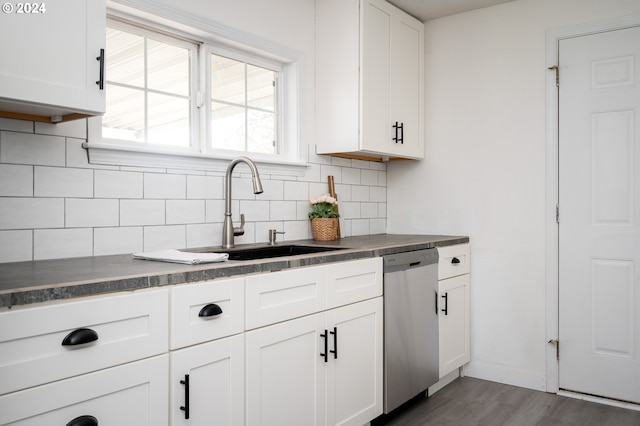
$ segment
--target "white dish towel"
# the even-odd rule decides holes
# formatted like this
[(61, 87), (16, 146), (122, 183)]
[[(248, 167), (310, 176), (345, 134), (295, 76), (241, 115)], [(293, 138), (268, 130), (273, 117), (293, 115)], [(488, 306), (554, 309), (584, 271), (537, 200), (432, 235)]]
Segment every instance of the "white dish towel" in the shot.
[(150, 252), (138, 253), (132, 254), (135, 259), (159, 261), (187, 264), (194, 264), (220, 262), (227, 261), (229, 256), (228, 253), (202, 253), (186, 252), (173, 249), (167, 249)]

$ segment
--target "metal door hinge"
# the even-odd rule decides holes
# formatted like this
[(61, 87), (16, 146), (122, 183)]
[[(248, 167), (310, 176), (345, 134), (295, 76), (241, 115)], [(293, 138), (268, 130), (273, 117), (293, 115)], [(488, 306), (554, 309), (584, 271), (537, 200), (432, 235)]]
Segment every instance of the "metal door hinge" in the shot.
[(556, 205), (556, 222), (559, 223), (559, 205)]
[(552, 66), (547, 69), (554, 71), (555, 71), (555, 78), (556, 86), (559, 86), (559, 68), (556, 64)]
[(555, 346), (556, 352), (556, 357), (558, 361), (559, 359), (559, 342), (557, 339), (553, 339), (548, 341), (549, 344), (553, 344)]

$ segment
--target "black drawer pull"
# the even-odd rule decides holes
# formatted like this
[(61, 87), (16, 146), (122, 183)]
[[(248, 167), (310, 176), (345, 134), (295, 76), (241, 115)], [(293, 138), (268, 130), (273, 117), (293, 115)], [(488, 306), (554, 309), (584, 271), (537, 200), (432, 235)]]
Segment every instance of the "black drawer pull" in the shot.
[(459, 264), (461, 263), (460, 259), (456, 258), (458, 257), (453, 257), (451, 261), (452, 264)]
[(208, 304), (203, 307), (200, 311), (198, 315), (200, 317), (210, 317), (219, 315), (223, 312), (219, 305), (215, 304), (211, 303), (213, 304)]
[(440, 310), (446, 315), (448, 315), (448, 293), (445, 293), (445, 295), (440, 297), (444, 298), (444, 309)]
[(92, 342), (98, 340), (98, 334), (94, 330), (87, 328), (80, 328), (71, 332), (63, 339), (62, 344), (64, 346), (73, 346), (80, 345)]
[(88, 415), (84, 415), (76, 418), (67, 423), (66, 426), (98, 426), (98, 421), (95, 417)]
[(320, 353), (320, 356), (324, 358), (324, 362), (327, 363), (328, 361), (328, 338), (327, 331), (325, 328), (324, 333), (321, 333), (320, 336), (321, 337), (324, 339), (324, 353)]
[(189, 374), (184, 375), (184, 380), (180, 380), (180, 384), (183, 384), (185, 387), (185, 401), (184, 405), (179, 407), (181, 411), (184, 411), (184, 415), (187, 420), (190, 418), (190, 391)]
[(337, 359), (338, 357), (338, 352), (337, 343), (338, 345), (337, 338), (337, 327), (334, 327), (333, 331), (328, 332), (332, 335), (333, 335), (333, 339), (334, 349), (329, 351), (329, 352), (334, 354), (334, 359)]
[(98, 60), (100, 64), (99, 79), (96, 83), (99, 87), (100, 90), (104, 90), (105, 74), (104, 75), (105, 69), (105, 49), (101, 48), (103, 49), (100, 49), (99, 56), (95, 59)]

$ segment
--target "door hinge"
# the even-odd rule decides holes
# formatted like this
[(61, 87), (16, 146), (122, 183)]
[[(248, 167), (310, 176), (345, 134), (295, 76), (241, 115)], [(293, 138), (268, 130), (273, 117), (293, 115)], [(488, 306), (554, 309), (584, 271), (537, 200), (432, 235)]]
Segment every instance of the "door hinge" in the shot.
[(557, 339), (553, 339), (548, 341), (549, 344), (553, 344), (555, 346), (556, 352), (556, 359), (559, 360), (559, 342)]
[(556, 64), (552, 66), (547, 69), (554, 71), (555, 71), (555, 78), (556, 86), (559, 86), (559, 68)]
[(556, 205), (556, 222), (559, 223), (559, 205)]

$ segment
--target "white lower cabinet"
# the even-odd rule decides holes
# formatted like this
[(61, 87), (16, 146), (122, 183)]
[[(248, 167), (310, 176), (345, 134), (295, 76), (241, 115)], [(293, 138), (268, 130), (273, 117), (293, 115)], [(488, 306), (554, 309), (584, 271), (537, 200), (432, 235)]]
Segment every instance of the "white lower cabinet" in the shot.
[(438, 306), (439, 314), (439, 374), (442, 378), (470, 361), (470, 285), (469, 244), (462, 244), (438, 248), (439, 256)]
[(121, 426), (125, 425), (148, 426), (168, 425), (168, 411), (165, 404), (168, 399), (167, 385), (168, 355), (159, 356), (115, 367), (0, 396), (0, 425), (23, 426), (63, 425), (72, 426)]
[(205, 425), (244, 425), (244, 336), (241, 334), (171, 352), (170, 383), (170, 408), (172, 425), (190, 425), (194, 426)]
[(246, 333), (246, 420), (248, 425), (362, 425), (382, 413), (382, 297), (372, 299), (251, 331)]

